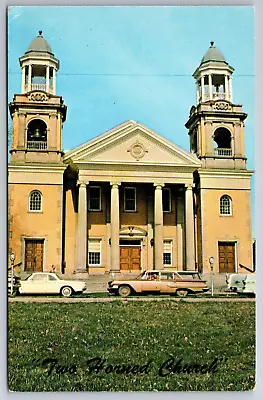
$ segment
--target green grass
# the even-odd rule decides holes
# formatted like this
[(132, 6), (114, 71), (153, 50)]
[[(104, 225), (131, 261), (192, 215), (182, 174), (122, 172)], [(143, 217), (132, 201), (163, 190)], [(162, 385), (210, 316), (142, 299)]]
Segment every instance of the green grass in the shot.
[[(120, 301), (112, 303), (83, 303), (73, 304), (61, 303), (39, 304), (9, 303), (9, 332), (8, 336), (9, 348), (9, 388), (13, 391), (184, 391), (251, 390), (255, 383), (255, 304), (250, 302), (240, 303), (236, 302), (226, 303), (221, 302), (187, 303), (183, 301), (175, 302), (168, 299), (161, 302), (135, 302)], [(217, 370), (209, 373), (172, 373), (166, 376), (159, 376), (159, 368), (171, 356), (176, 360), (183, 359), (182, 364), (210, 364), (217, 358)], [(142, 368), (149, 361), (151, 362), (145, 372), (130, 372), (122, 373), (112, 372), (110, 365), (138, 365)], [(87, 368), (87, 361), (95, 357), (99, 357), (105, 360), (105, 368), (97, 373)], [(43, 365), (43, 360), (52, 358), (58, 360), (51, 372), (51, 364)], [(63, 373), (62, 367), (70, 369)]]

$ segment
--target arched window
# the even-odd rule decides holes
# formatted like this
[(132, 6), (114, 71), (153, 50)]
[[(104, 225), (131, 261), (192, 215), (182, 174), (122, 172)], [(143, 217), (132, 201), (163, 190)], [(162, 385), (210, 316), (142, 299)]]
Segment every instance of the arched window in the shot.
[(232, 201), (230, 197), (226, 195), (223, 195), (220, 199), (220, 215), (232, 215)]
[(31, 192), (29, 196), (29, 211), (42, 211), (42, 193), (37, 190), (35, 190)]

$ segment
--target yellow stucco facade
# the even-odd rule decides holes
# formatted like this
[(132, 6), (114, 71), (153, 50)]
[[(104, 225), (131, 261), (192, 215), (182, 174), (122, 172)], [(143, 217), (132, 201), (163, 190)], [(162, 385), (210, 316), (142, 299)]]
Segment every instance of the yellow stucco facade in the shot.
[[(247, 170), (244, 145), (244, 121), (246, 117), (241, 106), (232, 103), (231, 67), (218, 56), (216, 48), (211, 45), (208, 54), (194, 73), (197, 91), (197, 104), (191, 108), (186, 126), (189, 131), (190, 152), (185, 151), (136, 121), (127, 121), (80, 146), (65, 153), (62, 149), (62, 125), (65, 121), (67, 109), (61, 97), (56, 95), (56, 75), (59, 65), (53, 53), (47, 50), (47, 41), (40, 35), (31, 43), (30, 50), (20, 60), (22, 71), (22, 94), (16, 94), (9, 107), (13, 123), (13, 137), (9, 170), (9, 251), (16, 253), (16, 262), (21, 261), (20, 271), (25, 273), (54, 270), (63, 274), (102, 274), (110, 272), (133, 273), (146, 269), (197, 270), (205, 273), (210, 271), (209, 258), (214, 256), (214, 269), (216, 273), (239, 272), (239, 263), (252, 268), (252, 250), (250, 196), (250, 179), (253, 172)], [(37, 72), (39, 63), (46, 68), (42, 84), (35, 84), (32, 78)], [(53, 78), (45, 81), (45, 75)]]

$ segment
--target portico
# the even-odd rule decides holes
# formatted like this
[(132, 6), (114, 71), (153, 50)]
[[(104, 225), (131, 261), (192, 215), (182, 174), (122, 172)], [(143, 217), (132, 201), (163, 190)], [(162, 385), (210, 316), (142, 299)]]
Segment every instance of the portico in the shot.
[[(194, 211), (193, 202), (193, 172), (199, 165), (199, 161), (188, 153), (180, 154), (176, 148), (171, 152), (171, 143), (158, 136), (140, 125), (133, 122), (128, 133), (127, 126), (131, 124), (129, 120), (122, 129), (126, 131), (126, 154), (127, 160), (118, 160), (119, 135), (115, 136), (115, 147), (111, 149), (117, 159), (114, 163), (109, 160), (107, 168), (103, 167), (108, 161), (89, 161), (89, 142), (81, 150), (77, 149), (81, 155), (67, 153), (66, 157), (70, 157), (71, 166), (76, 163), (78, 170), (76, 182), (76, 199), (77, 204), (76, 223), (76, 245), (75, 250), (76, 272), (96, 271), (101, 272), (121, 272), (124, 268), (132, 271), (136, 269), (158, 269), (169, 268), (194, 270), (196, 263)], [(155, 157), (160, 162), (141, 162), (147, 156), (154, 158), (150, 153), (151, 149), (150, 142), (154, 139), (159, 148)], [(96, 154), (96, 159), (102, 159), (104, 151), (103, 146), (100, 146), (100, 152)], [(99, 250), (98, 262), (94, 265), (92, 257)], [(132, 158), (130, 153), (134, 151), (131, 142), (136, 144), (137, 153)], [(98, 250), (91, 251), (96, 244)], [(122, 136), (121, 146), (125, 143)], [(166, 145), (166, 154), (162, 151)]]

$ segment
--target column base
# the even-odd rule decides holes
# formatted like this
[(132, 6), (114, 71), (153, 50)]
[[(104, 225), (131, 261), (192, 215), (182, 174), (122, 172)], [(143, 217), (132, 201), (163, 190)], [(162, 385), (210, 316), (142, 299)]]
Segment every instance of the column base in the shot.
[(81, 278), (85, 279), (89, 277), (89, 272), (88, 274), (87, 270), (78, 270), (75, 272), (75, 276), (78, 276), (76, 277), (83, 279)]

